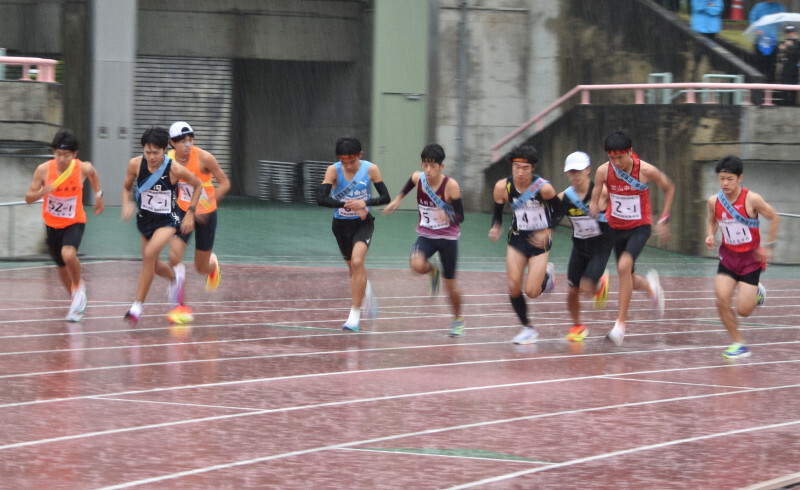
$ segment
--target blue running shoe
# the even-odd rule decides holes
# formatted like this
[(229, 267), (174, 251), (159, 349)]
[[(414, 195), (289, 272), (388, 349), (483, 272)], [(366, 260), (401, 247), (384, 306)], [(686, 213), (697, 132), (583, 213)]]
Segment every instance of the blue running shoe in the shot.
[(356, 332), (360, 331), (359, 330), (359, 324), (353, 325), (344, 324), (342, 328), (343, 331)]
[(745, 345), (735, 343), (730, 346), (722, 353), (723, 357), (728, 358), (741, 358), (750, 357), (751, 354), (749, 348)]
[(465, 323), (463, 317), (457, 317), (452, 320), (451, 324), (451, 328), (449, 332), (449, 337), (460, 337), (464, 335)]

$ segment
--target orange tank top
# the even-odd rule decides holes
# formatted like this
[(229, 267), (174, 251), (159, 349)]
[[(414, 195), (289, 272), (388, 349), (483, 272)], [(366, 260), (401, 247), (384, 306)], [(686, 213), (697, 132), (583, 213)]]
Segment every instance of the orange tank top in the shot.
[[(207, 214), (217, 210), (217, 205), (215, 197), (215, 189), (212, 182), (212, 174), (201, 174), (199, 163), (199, 151), (196, 147), (192, 147), (188, 161), (184, 166), (201, 180), (202, 186), (202, 194), (196, 210), (196, 214)], [(194, 188), (183, 180), (178, 183), (179, 187), (178, 204), (183, 211), (187, 211), (191, 201)], [(176, 162), (174, 149), (168, 152), (168, 157)]]
[[(64, 228), (76, 223), (86, 223), (86, 217), (82, 201), (83, 193), (83, 183), (81, 179), (81, 161), (74, 158), (75, 165), (69, 175), (52, 192), (45, 195), (42, 209), (42, 213), (45, 224), (50, 227), (59, 229)], [(48, 162), (48, 167), (46, 179), (47, 184), (54, 182), (59, 176), (56, 159), (52, 159)]]

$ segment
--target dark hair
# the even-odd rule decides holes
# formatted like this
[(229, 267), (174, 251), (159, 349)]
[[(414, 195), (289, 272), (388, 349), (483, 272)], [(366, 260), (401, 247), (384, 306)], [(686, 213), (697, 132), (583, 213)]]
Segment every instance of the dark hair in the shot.
[(424, 147), (421, 153), (421, 157), (422, 161), (433, 162), (440, 164), (442, 164), (446, 156), (444, 150), (441, 145), (435, 143), (431, 143)]
[(337, 156), (344, 155), (355, 155), (359, 154), (362, 150), (361, 144), (359, 140), (354, 137), (346, 136), (342, 137), (337, 141), (335, 150)]
[(169, 133), (164, 127), (151, 127), (144, 132), (141, 138), (141, 146), (144, 147), (148, 144), (155, 146), (159, 148), (167, 149), (169, 145)]
[(715, 169), (716, 173), (724, 172), (734, 174), (738, 176), (742, 175), (743, 171), (743, 162), (737, 157), (733, 155), (727, 155), (719, 160), (717, 164)]
[(171, 138), (172, 143), (177, 143), (185, 139), (190, 136), (194, 139), (194, 133), (192, 132), (187, 132), (189, 133), (184, 133), (177, 136), (173, 138)]
[(532, 145), (526, 144), (513, 147), (508, 156), (511, 161), (518, 159), (524, 159), (533, 166), (539, 163), (539, 153)]
[(79, 147), (77, 138), (70, 129), (61, 129), (56, 134), (52, 142), (51, 147), (54, 150), (60, 150), (77, 151)]
[(604, 149), (606, 152), (611, 151), (627, 150), (632, 148), (632, 143), (630, 138), (626, 131), (622, 129), (619, 129), (606, 138), (604, 144)]

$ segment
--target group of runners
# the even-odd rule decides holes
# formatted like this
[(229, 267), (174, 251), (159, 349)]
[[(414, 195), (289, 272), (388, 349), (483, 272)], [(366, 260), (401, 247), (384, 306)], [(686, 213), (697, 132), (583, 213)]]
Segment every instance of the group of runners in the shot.
[[(182, 259), (188, 238), (195, 232), (195, 266), (198, 272), (206, 275), (206, 289), (211, 292), (218, 287), (221, 277), (219, 262), (212, 251), (217, 221), (217, 202), (230, 189), (230, 182), (212, 154), (194, 145), (194, 131), (188, 123), (179, 120), (168, 128), (154, 127), (145, 131), (140, 139), (144, 155), (129, 160), (123, 188), (121, 217), (127, 221), (135, 215), (138, 229), (141, 235), (142, 265), (135, 300), (124, 316), (133, 324), (137, 324), (142, 314), (143, 305), (155, 275), (169, 279), (168, 298), (171, 308), (166, 317), (177, 325), (193, 321), (192, 310), (185, 304), (184, 285), (186, 274)], [(72, 131), (63, 128), (56, 135), (52, 144), (54, 158), (38, 166), (25, 198), (29, 204), (43, 199), (42, 214), (46, 225), (48, 249), (57, 266), (61, 281), (73, 299), (66, 320), (80, 322), (87, 306), (87, 299), (77, 252), (84, 232), (86, 219), (83, 204), (83, 183), (88, 176), (95, 193), (94, 213), (99, 214), (104, 210), (103, 192), (97, 172), (90, 162), (82, 162), (77, 157), (79, 148), (77, 139)], [(160, 259), (159, 255), (169, 243), (169, 264)], [(211, 182), (212, 176), (216, 181), (216, 187)]]
[[(565, 339), (581, 343), (589, 333), (581, 318), (580, 295), (593, 295), (595, 308), (606, 307), (610, 279), (606, 266), (612, 250), (615, 254), (619, 287), (617, 320), (605, 337), (619, 347), (623, 341), (631, 298), (635, 289), (646, 293), (658, 318), (664, 314), (664, 293), (655, 269), (642, 276), (635, 269), (636, 260), (653, 232), (663, 245), (670, 237), (670, 213), (676, 188), (665, 173), (638, 157), (625, 130), (609, 134), (603, 145), (609, 160), (598, 167), (592, 180), (590, 156), (580, 151), (567, 155), (563, 168), (571, 185), (559, 194), (551, 183), (535, 173), (540, 153), (530, 145), (515, 146), (509, 154), (512, 175), (498, 181), (493, 188), (494, 209), (488, 239), (496, 241), (501, 237), (504, 209), (508, 203), (513, 216), (508, 230), (506, 264), (510, 302), (523, 328), (511, 341), (516, 344), (532, 344), (539, 335), (529, 318), (526, 296), (534, 298), (555, 288), (554, 266), (549, 260), (553, 229), (565, 215), (573, 226), (572, 249), (567, 269), (567, 305), (573, 324)], [(461, 295), (456, 279), (459, 234), (464, 212), (458, 182), (443, 173), (445, 152), (439, 144), (429, 144), (421, 150), (421, 170), (413, 173), (393, 201), (376, 164), (364, 160), (360, 140), (344, 136), (337, 141), (335, 151), (338, 161), (327, 168), (317, 199), (318, 205), (333, 208), (332, 231), (350, 273), (351, 309), (342, 329), (357, 333), (362, 318), (376, 318), (378, 304), (367, 276), (365, 260), (375, 226), (370, 207), (385, 205), (384, 216), (396, 211), (404, 197), (415, 188), (418, 210), (417, 239), (412, 247), (409, 262), (412, 272), (428, 276), (431, 295), (437, 295), (443, 281), (453, 313), (449, 335), (460, 338), (465, 332)], [(155, 275), (169, 279), (170, 321), (181, 325), (194, 319), (184, 297), (185, 269), (182, 259), (189, 236), (195, 231), (195, 269), (206, 276), (206, 290), (216, 290), (221, 276), (219, 261), (212, 251), (217, 221), (217, 203), (230, 189), (230, 182), (212, 154), (195, 146), (193, 128), (180, 120), (168, 129), (152, 127), (141, 136), (143, 155), (129, 160), (123, 191), (122, 219), (128, 220), (136, 213), (141, 239), (143, 261), (135, 301), (124, 316), (135, 325), (143, 313), (141, 309)], [(721, 319), (734, 342), (722, 355), (731, 358), (750, 356), (749, 348), (739, 330), (736, 314), (747, 317), (767, 295), (759, 279), (777, 241), (778, 213), (759, 195), (741, 186), (744, 165), (736, 156), (726, 156), (716, 165), (721, 191), (708, 199), (707, 248), (715, 250), (717, 230), (721, 230), (720, 260), (715, 282), (716, 301)], [(88, 177), (96, 194), (95, 213), (103, 212), (102, 188), (94, 166), (77, 159), (78, 143), (72, 131), (60, 130), (52, 143), (54, 158), (38, 167), (25, 199), (29, 204), (44, 198), (42, 211), (47, 230), (48, 249), (57, 265), (61, 281), (73, 298), (66, 321), (81, 321), (87, 302), (77, 254), (86, 220), (82, 202), (83, 183)], [(650, 182), (664, 192), (662, 209), (654, 225), (651, 220)], [(767, 242), (760, 242), (759, 216), (770, 220)], [(162, 249), (169, 244), (169, 264), (158, 258)], [(738, 290), (735, 312), (730, 303)]]

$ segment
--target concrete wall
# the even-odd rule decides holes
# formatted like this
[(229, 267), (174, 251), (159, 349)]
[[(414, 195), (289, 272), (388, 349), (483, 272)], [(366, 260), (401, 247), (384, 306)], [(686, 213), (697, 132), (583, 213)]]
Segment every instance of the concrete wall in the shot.
[(51, 1), (21, 2), (17, 0), (0, 0), (0, 46), (8, 50), (8, 55), (23, 55), (27, 56), (54, 55), (62, 53), (62, 1)]
[[(41, 214), (42, 204), (22, 204), (0, 207), (0, 257), (11, 257), (35, 255), (46, 253), (45, 236), (45, 228)], [(7, 203), (24, 201), (25, 194), (31, 183), (34, 172), (37, 166), (48, 158), (29, 158), (0, 155), (0, 167), (3, 177), (4, 185), (0, 187), (0, 203)]]
[(463, 141), (465, 148), (463, 163), (455, 159), (459, 136), (458, 60), (462, 1), (457, 0), (440, 0), (437, 42), (438, 66), (434, 75), (438, 82), (436, 87), (434, 139), (444, 146), (448, 154), (448, 174), (460, 176), (465, 207), (469, 210), (483, 209), (484, 180), (481, 173), (491, 162), (491, 147), (504, 136), (561, 96), (558, 74), (558, 19), (561, 1), (553, 0), (522, 0), (484, 1), (470, 0), (466, 2), (467, 41), (467, 99)]
[(361, 51), (359, 45), (364, 42), (361, 20), (364, 6), (370, 2), (346, 0), (311, 1), (283, 0), (239, 0), (221, 3), (217, 0), (139, 0), (138, 55), (178, 55), (192, 57), (318, 61), (356, 61)]
[[(800, 116), (800, 108), (785, 108), (748, 106), (696, 105), (681, 104), (668, 106), (631, 105), (597, 106), (578, 106), (528, 141), (541, 151), (542, 161), (536, 172), (552, 181), (557, 190), (564, 190), (569, 184), (563, 172), (563, 159), (573, 151), (580, 150), (589, 153), (594, 168), (607, 161), (602, 145), (606, 136), (622, 126), (630, 132), (634, 149), (642, 159), (657, 166), (673, 180), (677, 188), (672, 211), (672, 237), (665, 249), (690, 255), (716, 256), (705, 249), (707, 211), (706, 204), (708, 197), (718, 192), (719, 186), (713, 167), (720, 158), (728, 154), (739, 155), (745, 163), (744, 185), (761, 194), (778, 212), (800, 214), (800, 205), (793, 184), (800, 165), (794, 143), (787, 143), (787, 134), (766, 129), (786, 126), (789, 133), (790, 121)], [(793, 246), (800, 238), (800, 219), (783, 218), (774, 262), (779, 263), (800, 263), (800, 251)], [(510, 163), (504, 159), (485, 171), (485, 183), (487, 187), (510, 173)], [(655, 215), (662, 209), (663, 193), (656, 187), (651, 187), (651, 206)], [(762, 233), (766, 234), (768, 221), (762, 220)], [(657, 246), (657, 239), (653, 236), (648, 245)], [(487, 192), (483, 198), (489, 202), (491, 197)]]
[[(4, 142), (0, 156), (0, 168), (4, 185), (0, 186), (0, 202), (5, 203), (23, 201), (37, 165), (48, 159), (46, 155), (54, 135), (61, 126), (62, 118), (62, 88), (60, 84), (14, 81), (0, 81), (0, 112), (3, 116), (0, 122), (0, 133)], [(41, 204), (0, 207), (0, 257), (38, 254), (43, 252), (45, 235), (41, 215)]]

